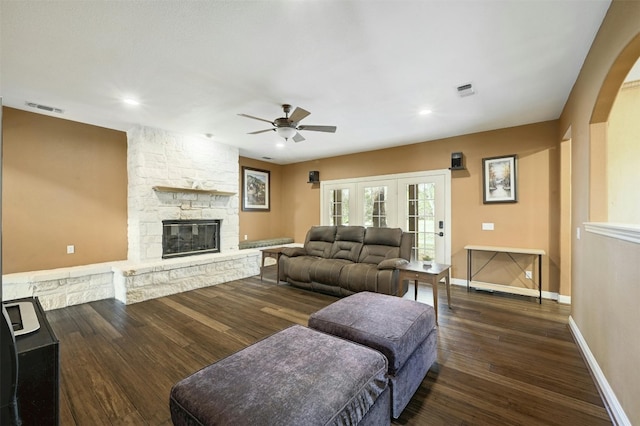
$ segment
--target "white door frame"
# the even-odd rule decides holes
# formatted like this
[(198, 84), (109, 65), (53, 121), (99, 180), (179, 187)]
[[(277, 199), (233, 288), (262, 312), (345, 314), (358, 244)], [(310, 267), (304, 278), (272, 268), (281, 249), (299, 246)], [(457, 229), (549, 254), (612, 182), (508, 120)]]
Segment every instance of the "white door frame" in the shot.
[[(442, 192), (444, 207), (444, 236), (437, 240), (444, 245), (444, 261), (447, 265), (451, 263), (451, 231), (452, 227), (451, 218), (451, 171), (447, 169), (434, 170), (386, 175), (371, 176), (356, 178), (325, 181), (321, 181), (320, 186), (321, 199), (320, 202), (320, 217), (321, 225), (327, 225), (329, 220), (328, 209), (328, 201), (326, 198), (326, 189), (332, 189), (345, 188), (356, 189), (361, 185), (365, 184), (369, 186), (377, 181), (385, 181), (394, 180), (398, 181), (401, 179), (440, 176), (444, 176), (444, 187)], [(350, 204), (350, 210), (352, 214), (358, 211), (361, 206), (356, 204), (359, 197), (356, 190), (349, 196)], [(402, 218), (396, 215), (398, 222), (403, 221), (407, 218)], [(362, 225), (353, 221), (349, 224), (356, 225)], [(397, 187), (392, 190), (397, 193)], [(404, 227), (395, 225), (393, 227)]]

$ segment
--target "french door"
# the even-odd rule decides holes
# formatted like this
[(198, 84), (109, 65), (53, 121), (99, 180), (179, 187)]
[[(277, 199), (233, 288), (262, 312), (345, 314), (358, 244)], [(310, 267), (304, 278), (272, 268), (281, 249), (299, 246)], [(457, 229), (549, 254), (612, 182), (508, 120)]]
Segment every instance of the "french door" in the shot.
[(411, 258), (419, 260), (435, 260), (440, 263), (450, 263), (451, 254), (450, 219), (450, 170), (445, 170), (433, 171), (321, 182), (321, 224), (326, 225), (360, 225), (368, 227), (399, 227), (414, 234), (414, 245)]

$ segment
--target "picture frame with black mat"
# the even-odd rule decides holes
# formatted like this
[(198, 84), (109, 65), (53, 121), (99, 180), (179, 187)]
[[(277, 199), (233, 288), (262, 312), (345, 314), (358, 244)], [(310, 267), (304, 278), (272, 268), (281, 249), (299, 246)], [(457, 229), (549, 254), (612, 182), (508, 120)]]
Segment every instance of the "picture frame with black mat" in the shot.
[(270, 211), (270, 171), (243, 166), (242, 169), (242, 211)]
[(516, 203), (518, 199), (517, 182), (517, 154), (503, 156), (484, 158), (482, 159), (483, 173), (483, 204), (506, 203)]

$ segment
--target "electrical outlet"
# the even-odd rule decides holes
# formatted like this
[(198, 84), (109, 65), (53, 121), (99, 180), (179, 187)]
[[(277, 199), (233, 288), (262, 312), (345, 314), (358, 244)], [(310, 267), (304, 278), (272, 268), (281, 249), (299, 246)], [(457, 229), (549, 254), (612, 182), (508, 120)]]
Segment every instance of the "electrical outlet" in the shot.
[(74, 254), (75, 252), (75, 246), (73, 245), (67, 245), (67, 254)]
[(526, 279), (531, 279), (533, 278), (532, 273), (532, 271), (526, 271), (525, 274)]
[(245, 234), (244, 237), (245, 242), (248, 238), (248, 235)]

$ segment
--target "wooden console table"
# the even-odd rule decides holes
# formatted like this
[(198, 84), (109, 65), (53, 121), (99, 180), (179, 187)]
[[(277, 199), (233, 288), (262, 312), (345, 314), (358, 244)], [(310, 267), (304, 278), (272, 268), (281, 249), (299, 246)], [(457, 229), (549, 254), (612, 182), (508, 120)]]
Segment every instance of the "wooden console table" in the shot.
[[(467, 291), (472, 286), (480, 288), (498, 291), (507, 292), (530, 296), (538, 296), (540, 305), (542, 302), (542, 258), (545, 254), (545, 250), (539, 249), (505, 247), (484, 246), (476, 245), (468, 245), (464, 247), (467, 251)], [(505, 253), (526, 275), (526, 272), (517, 262), (513, 257), (513, 254), (521, 254), (534, 256), (534, 264), (537, 257), (538, 275), (538, 290), (536, 295), (534, 290), (525, 288), (514, 291), (514, 287), (509, 287), (497, 284), (482, 283), (472, 281), (475, 276), (500, 253)], [(472, 270), (473, 251), (478, 251), (491, 252), (494, 254), (474, 274)]]

